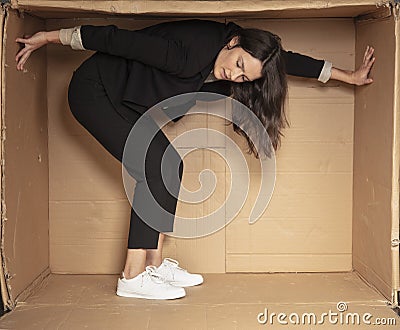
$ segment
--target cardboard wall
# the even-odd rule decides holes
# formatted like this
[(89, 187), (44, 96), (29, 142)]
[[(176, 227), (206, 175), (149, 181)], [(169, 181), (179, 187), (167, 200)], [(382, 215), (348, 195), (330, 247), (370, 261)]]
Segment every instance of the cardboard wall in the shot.
[(353, 17), (376, 9), (377, 0), (293, 0), (255, 0), (251, 1), (235, 0), (207, 0), (207, 6), (202, 1), (182, 0), (140, 0), (136, 1), (122, 0), (98, 0), (94, 1), (78, 0), (61, 1), (53, 0), (10, 0), (13, 5), (23, 10), (32, 10), (40, 13), (41, 17), (54, 18), (61, 18), (92, 15), (93, 13), (106, 15), (113, 14), (139, 15), (186, 16), (225, 16), (272, 18), (315, 17)]
[[(315, 80), (291, 77), (289, 81), (288, 115), (291, 126), (285, 130), (281, 148), (277, 153), (277, 179), (272, 199), (261, 220), (250, 226), (244, 221), (249, 211), (245, 209), (233, 223), (227, 227), (227, 271), (330, 271), (351, 270), (351, 222), (353, 131), (353, 108), (354, 104), (353, 87), (334, 80), (325, 85)], [(354, 39), (355, 33), (353, 20), (339, 19), (331, 19), (301, 20), (247, 20), (237, 21), (243, 25), (267, 29), (281, 36), (285, 48), (315, 57), (329, 60), (341, 68), (354, 69)], [(257, 170), (252, 174), (258, 176)], [(254, 190), (250, 199), (256, 194)]]
[(37, 51), (29, 60), (23, 72), (16, 70), (15, 57), (20, 48), (15, 41), (16, 37), (35, 31), (45, 30), (44, 21), (27, 15), (19, 17), (15, 11), (8, 11), (5, 19), (3, 46), (3, 110), (2, 115), (3, 153), (2, 158), (4, 162), (2, 188), (4, 201), (3, 208), (3, 222), (5, 266), (7, 271), (6, 277), (13, 294), (12, 299), (17, 296), (44, 272), (48, 271), (49, 263), (48, 209), (48, 166), (47, 131), (46, 52), (44, 48)]
[(355, 98), (354, 167), (353, 202), (353, 265), (358, 272), (388, 297), (390, 297), (392, 284), (391, 279), (392, 274), (391, 251), (390, 243), (391, 239), (391, 205), (392, 183), (392, 178), (393, 134), (394, 92), (395, 34), (395, 24), (393, 16), (385, 19), (364, 21), (357, 23), (356, 49), (357, 63), (362, 63), (363, 51), (368, 43), (376, 49), (377, 62), (373, 69), (374, 84), (364, 88), (356, 89)]
[[(311, 79), (291, 78), (287, 113), (292, 127), (285, 131), (282, 148), (277, 154), (277, 180), (274, 195), (266, 212), (256, 224), (249, 226), (245, 220), (251, 208), (258, 186), (253, 186), (243, 210), (228, 227), (212, 235), (197, 239), (178, 239), (166, 237), (164, 254), (177, 259), (192, 271), (205, 272), (270, 271), (351, 271), (351, 232), (353, 121), (354, 94), (351, 86), (332, 81), (325, 85)], [(48, 45), (49, 140), (50, 182), (50, 263), (52, 271), (58, 273), (119, 273), (123, 266), (129, 220), (129, 206), (122, 186), (120, 165), (77, 123), (69, 112), (67, 101), (67, 86), (73, 71), (91, 52), (75, 51), (59, 45)], [(329, 59), (341, 68), (353, 69), (354, 65), (355, 28), (352, 19), (280, 20), (235, 20), (238, 24), (268, 29), (280, 35), (286, 48), (316, 57)], [(218, 182), (217, 189), (210, 199), (198, 206), (178, 204), (178, 214), (192, 216), (203, 214), (223, 204), (229, 185), (229, 173), (218, 156), (206, 151), (196, 151), (187, 156), (183, 184), (188, 189), (199, 188), (198, 174), (208, 164), (215, 172)], [(165, 130), (171, 138), (190, 128), (209, 126), (223, 131), (244, 147), (244, 140), (216, 119), (191, 116), (171, 125)], [(133, 29), (156, 23), (161, 20), (122, 19), (46, 20), (48, 30), (83, 24), (112, 24)], [(249, 157), (252, 179), (257, 180), (258, 170), (255, 159)]]

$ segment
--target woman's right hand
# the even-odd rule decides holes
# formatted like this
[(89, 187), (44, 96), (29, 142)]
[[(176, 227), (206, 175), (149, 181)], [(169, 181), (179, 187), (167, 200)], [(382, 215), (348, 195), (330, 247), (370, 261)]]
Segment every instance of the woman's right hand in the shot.
[(15, 61), (16, 59), (17, 65), (17, 70), (23, 70), (23, 67), (29, 57), (33, 51), (47, 44), (48, 42), (45, 31), (41, 31), (36, 33), (32, 36), (28, 36), (27, 38), (17, 38), (15, 42), (24, 43), (25, 47), (20, 50), (16, 56)]

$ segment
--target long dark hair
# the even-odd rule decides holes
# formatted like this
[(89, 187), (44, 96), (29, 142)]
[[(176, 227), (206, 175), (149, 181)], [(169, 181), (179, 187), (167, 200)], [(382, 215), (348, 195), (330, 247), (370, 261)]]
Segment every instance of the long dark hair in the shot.
[[(280, 145), (283, 128), (289, 125), (285, 112), (285, 101), (287, 93), (287, 83), (285, 65), (283, 51), (280, 38), (271, 32), (253, 28), (243, 28), (236, 31), (234, 36), (238, 36), (238, 41), (236, 45), (232, 47), (240, 47), (254, 57), (260, 60), (262, 64), (262, 77), (256, 80), (250, 82), (236, 83), (232, 83), (231, 92), (233, 98), (247, 106), (258, 118), (266, 130), (271, 141), (273, 147), (276, 151)], [(249, 149), (248, 152), (254, 154), (256, 158), (260, 157), (254, 145), (245, 132), (252, 132), (253, 122), (243, 111), (234, 111), (233, 114), (241, 125), (233, 124), (234, 131), (244, 136), (247, 140)], [(270, 152), (269, 147), (264, 141), (260, 146), (269, 157)], [(255, 134), (260, 138), (257, 132)]]

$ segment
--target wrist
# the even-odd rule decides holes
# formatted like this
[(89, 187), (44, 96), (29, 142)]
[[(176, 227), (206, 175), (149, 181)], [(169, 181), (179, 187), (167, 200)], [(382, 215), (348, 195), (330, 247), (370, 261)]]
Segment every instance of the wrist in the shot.
[(357, 84), (357, 80), (355, 75), (355, 71), (349, 71), (349, 83), (355, 85)]
[(331, 79), (342, 81), (349, 84), (357, 84), (357, 78), (354, 71), (338, 69), (333, 67), (332, 70)]
[(59, 35), (60, 30), (56, 30), (54, 31), (46, 31), (45, 34), (45, 38), (48, 44), (49, 43), (61, 43)]

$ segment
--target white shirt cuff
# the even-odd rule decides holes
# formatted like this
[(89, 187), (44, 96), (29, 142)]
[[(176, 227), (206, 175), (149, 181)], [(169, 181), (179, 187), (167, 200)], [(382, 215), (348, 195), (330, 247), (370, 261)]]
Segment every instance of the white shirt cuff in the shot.
[(331, 62), (327, 61), (325, 61), (319, 77), (318, 80), (321, 82), (326, 83), (331, 77), (331, 73), (333, 64)]
[(81, 37), (80, 28), (82, 26), (76, 26), (76, 27), (64, 29), (60, 29), (59, 35), (61, 43), (64, 45), (70, 45), (72, 49), (77, 50), (86, 50), (83, 46)]

